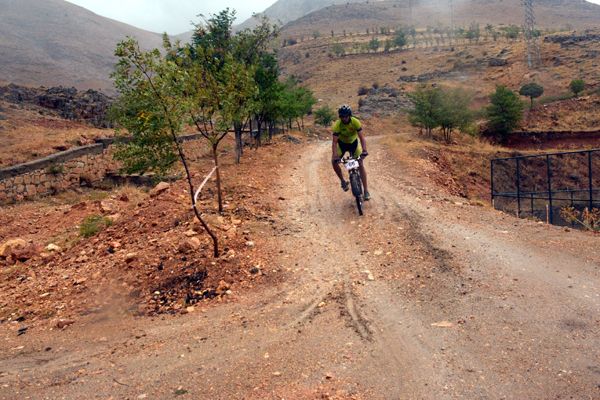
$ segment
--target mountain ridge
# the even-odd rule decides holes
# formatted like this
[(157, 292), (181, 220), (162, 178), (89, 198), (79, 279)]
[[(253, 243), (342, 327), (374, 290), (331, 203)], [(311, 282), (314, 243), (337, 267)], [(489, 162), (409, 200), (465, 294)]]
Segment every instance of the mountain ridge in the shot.
[(160, 34), (139, 29), (121, 22), (100, 16), (84, 8), (62, 0), (45, 0), (41, 2), (33, 0), (0, 0), (0, 73), (0, 81), (31, 86), (48, 86), (71, 85), (81, 89), (94, 89), (110, 92), (114, 90), (109, 78), (116, 61), (114, 54), (116, 44), (127, 36), (136, 37), (143, 48), (161, 47), (162, 39)]

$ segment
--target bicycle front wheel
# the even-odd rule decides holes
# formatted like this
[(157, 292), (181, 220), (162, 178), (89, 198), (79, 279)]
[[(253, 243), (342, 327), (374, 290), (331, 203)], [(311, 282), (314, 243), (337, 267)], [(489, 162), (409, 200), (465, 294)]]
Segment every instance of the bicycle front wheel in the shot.
[(357, 207), (359, 215), (361, 216), (363, 215), (362, 204), (362, 197), (360, 196), (355, 196), (356, 202)]
[(359, 215), (363, 215), (362, 204), (362, 183), (358, 172), (350, 173), (350, 181), (352, 192), (355, 197), (358, 211)]

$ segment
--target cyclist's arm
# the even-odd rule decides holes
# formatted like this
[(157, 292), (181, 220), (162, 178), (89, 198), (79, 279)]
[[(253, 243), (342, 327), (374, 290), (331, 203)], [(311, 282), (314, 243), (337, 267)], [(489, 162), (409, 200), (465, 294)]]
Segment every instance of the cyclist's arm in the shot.
[(361, 130), (358, 131), (358, 135), (361, 145), (363, 152), (368, 152), (367, 150), (366, 141), (363, 132), (362, 128)]
[(338, 158), (338, 153), (337, 149), (338, 147), (338, 135), (340, 135), (335, 133), (335, 132), (333, 133), (332, 134), (332, 160), (334, 160)]

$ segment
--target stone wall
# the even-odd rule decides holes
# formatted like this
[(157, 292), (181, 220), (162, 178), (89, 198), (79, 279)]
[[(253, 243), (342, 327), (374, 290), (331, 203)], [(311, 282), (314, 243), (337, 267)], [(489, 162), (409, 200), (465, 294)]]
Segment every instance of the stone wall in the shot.
[[(26, 163), (0, 169), (0, 204), (7, 204), (43, 196), (52, 195), (68, 189), (83, 186), (91, 186), (103, 180), (108, 173), (118, 171), (119, 165), (112, 157), (112, 145), (115, 139), (99, 139), (96, 144), (79, 147)], [(181, 141), (199, 140), (200, 135), (188, 135), (180, 137)]]

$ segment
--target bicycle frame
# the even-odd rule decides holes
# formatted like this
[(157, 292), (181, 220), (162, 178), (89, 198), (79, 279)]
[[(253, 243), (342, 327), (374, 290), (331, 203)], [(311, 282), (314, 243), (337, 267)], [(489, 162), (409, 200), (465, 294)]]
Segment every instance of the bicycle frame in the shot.
[(363, 209), (362, 211), (363, 201), (363, 194), (362, 181), (360, 173), (360, 165), (359, 160), (351, 156), (344, 156), (340, 161), (348, 172), (352, 191), (356, 201), (356, 205), (359, 213), (359, 215), (363, 215)]

